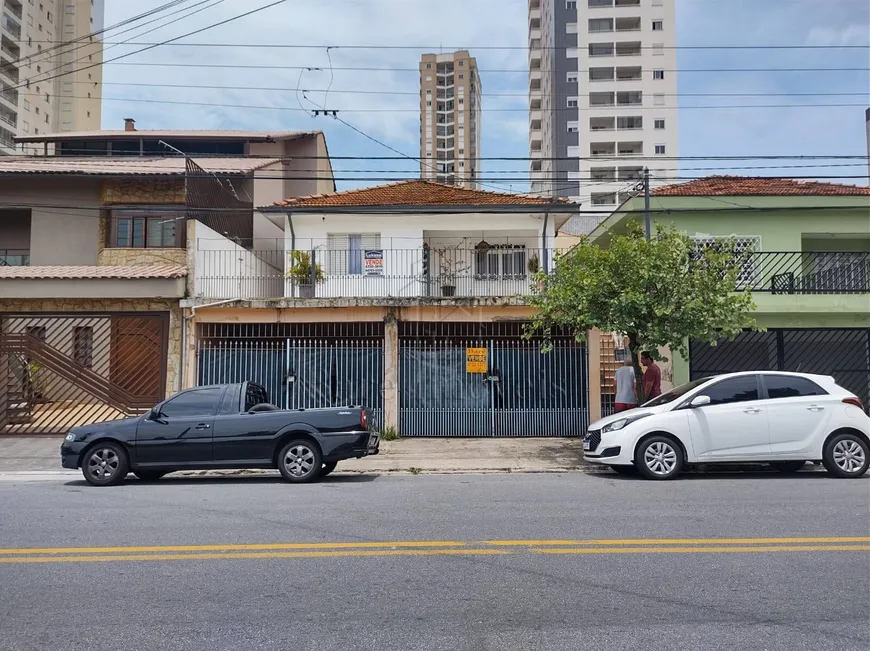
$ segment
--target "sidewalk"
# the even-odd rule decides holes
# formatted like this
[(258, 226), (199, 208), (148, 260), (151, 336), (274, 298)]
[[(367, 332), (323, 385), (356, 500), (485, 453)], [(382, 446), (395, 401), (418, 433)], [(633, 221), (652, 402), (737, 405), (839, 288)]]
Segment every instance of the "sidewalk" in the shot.
[[(582, 461), (581, 438), (526, 438), (510, 439), (498, 438), (482, 439), (416, 438), (382, 442), (379, 455), (340, 463), (336, 472), (548, 472), (575, 470), (590, 467)], [(62, 437), (35, 437), (0, 437), (0, 472), (61, 471), (59, 451)]]

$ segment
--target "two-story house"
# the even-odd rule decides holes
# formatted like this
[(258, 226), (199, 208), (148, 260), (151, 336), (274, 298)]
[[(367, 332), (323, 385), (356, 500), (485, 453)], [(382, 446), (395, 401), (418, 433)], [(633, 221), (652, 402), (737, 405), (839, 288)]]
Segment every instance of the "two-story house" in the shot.
[(257, 259), (269, 257), (284, 240), (284, 231), (253, 208), (291, 196), (334, 191), (334, 183), (322, 132), (138, 131), (130, 120), (124, 130), (30, 136), (19, 139), (42, 149), (45, 155), (0, 158), (0, 433), (61, 432), (73, 425), (136, 413), (182, 387), (184, 317), (178, 302), (190, 293), (188, 238), (198, 230), (220, 235)]
[(578, 206), (564, 200), (466, 189), (427, 181), (409, 181), (358, 190), (291, 199), (259, 209), (261, 214), (284, 230), (282, 247), (267, 265), (226, 239), (208, 233), (196, 240), (194, 293), (182, 304), (192, 311), (187, 372), (191, 381), (203, 384), (252, 378), (264, 384), (276, 405), (289, 408), (361, 404), (371, 407), (376, 426), (394, 427), (405, 436), (577, 435), (586, 421), (585, 349), (570, 336), (554, 332), (554, 351), (542, 355), (539, 341), (523, 339), (524, 325), (530, 314), (527, 296), (538, 271), (553, 268), (556, 233)]
[[(734, 240), (742, 265), (738, 289), (750, 287), (756, 307), (754, 315), (761, 332), (745, 332), (732, 341), (720, 341), (716, 347), (702, 342), (690, 342), (690, 359), (673, 356), (673, 381), (678, 384), (703, 375), (744, 370), (782, 370), (829, 374), (867, 402), (870, 397), (870, 187), (781, 179), (716, 176), (653, 190), (651, 205), (654, 223), (671, 225), (690, 236), (699, 248)], [(643, 198), (629, 200), (587, 235), (603, 247), (632, 221), (643, 221)]]

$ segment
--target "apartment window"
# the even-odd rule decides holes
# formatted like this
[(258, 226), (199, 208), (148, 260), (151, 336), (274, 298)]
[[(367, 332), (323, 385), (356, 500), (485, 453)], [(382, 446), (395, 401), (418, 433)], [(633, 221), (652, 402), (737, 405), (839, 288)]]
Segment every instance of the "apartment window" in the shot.
[(114, 211), (110, 222), (109, 243), (110, 247), (125, 248), (179, 248), (183, 246), (183, 221), (180, 226), (176, 213), (156, 215), (152, 213), (137, 213), (133, 211)]
[(653, 21), (652, 22), (652, 30), (655, 31), (663, 31), (663, 21), (661, 20), (655, 20)]
[(22, 126), (24, 132), (29, 132), (29, 125), (27, 121), (23, 121)]
[(571, 97), (567, 99), (567, 107), (570, 108), (575, 108), (579, 106), (578, 99), (577, 97)]
[(566, 34), (577, 34), (578, 32), (578, 24), (575, 22), (569, 22), (567, 23), (566, 24)]
[(589, 94), (589, 106), (614, 106), (614, 92), (594, 92)]
[(49, 113), (48, 115), (46, 112), (45, 116), (45, 120), (46, 124), (48, 124), (50, 119)]
[(665, 129), (665, 119), (655, 119), (654, 122), (654, 129), (659, 130)]
[(567, 75), (567, 82), (570, 83), (577, 83), (578, 81), (578, 73), (576, 72), (568, 72)]
[(73, 351), (75, 361), (84, 368), (91, 369), (93, 365), (93, 328), (89, 326), (74, 327)]
[(75, 14), (75, 6), (73, 5), (67, 5), (65, 8), (65, 12), (68, 14)]
[[(464, 79), (464, 73), (459, 73), (458, 76), (459, 79)], [(460, 88), (460, 92), (462, 89), (463, 88)]]
[(588, 0), (588, 8), (595, 8), (612, 7), (614, 3), (613, 0)]
[(458, 152), (459, 155), (463, 155), (464, 153), (464, 149), (459, 149)]
[(431, 100), (427, 100), (426, 102), (426, 106), (429, 107), (433, 106), (432, 105), (432, 101)]
[(609, 57), (614, 55), (614, 43), (590, 43), (588, 46), (588, 55), (591, 57)]
[(617, 129), (642, 129), (642, 116), (621, 116), (617, 118)]
[(460, 60), (458, 63), (458, 64), (460, 67), (464, 66), (464, 61)]
[(51, 11), (47, 12), (47, 20), (50, 22), (52, 22), (53, 17)]
[(571, 10), (576, 10), (577, 8), (577, 4), (576, 0), (566, 0), (566, 9)]
[(461, 96), (459, 99), (458, 97), (458, 105), (461, 106), (464, 104), (464, 100)]
[(570, 133), (575, 133), (579, 132), (579, 126), (577, 121), (569, 121), (567, 124), (567, 132)]
[(613, 18), (597, 18), (588, 20), (588, 33), (598, 33), (613, 32)]
[(609, 81), (614, 79), (614, 68), (610, 67), (601, 67), (597, 68), (589, 68), (589, 81)]
[(37, 105), (34, 109), (35, 112), (38, 116), (40, 113), (40, 109)]
[(652, 44), (652, 52), (653, 56), (664, 56), (664, 44), (660, 43)]
[(29, 111), (30, 109), (30, 102), (26, 99), (23, 100), (23, 105), (24, 109)]
[(431, 69), (431, 63), (427, 63), (426, 65), (426, 69)]
[(653, 104), (656, 106), (663, 106), (665, 103), (665, 98), (664, 94), (654, 94), (653, 101), (654, 99)]
[(328, 249), (328, 265), (327, 272), (334, 275), (365, 275), (364, 261), (368, 251), (381, 251), (381, 239), (379, 233), (339, 233), (327, 235)]
[(28, 14), (27, 19), (28, 25), (32, 27), (34, 23), (32, 15)]
[(664, 155), (666, 152), (666, 146), (663, 144), (656, 144), (655, 147), (655, 154), (658, 155)]
[(46, 93), (45, 96), (45, 100), (46, 102), (50, 102), (50, 97), (49, 93)]
[(482, 243), (476, 247), (475, 260), (475, 273), (478, 278), (490, 279), (505, 278), (525, 278), (527, 273), (527, 253), (524, 245), (486, 245)]
[(617, 105), (642, 105), (642, 91), (623, 91), (616, 94), (616, 99)]
[(663, 80), (664, 78), (664, 70), (654, 70), (653, 73), (653, 79), (656, 80)]

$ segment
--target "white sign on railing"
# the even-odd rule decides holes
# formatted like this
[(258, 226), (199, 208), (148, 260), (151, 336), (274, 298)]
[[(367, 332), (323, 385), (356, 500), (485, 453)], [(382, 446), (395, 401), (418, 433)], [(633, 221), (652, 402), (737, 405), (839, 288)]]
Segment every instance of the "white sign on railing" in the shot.
[(383, 276), (383, 250), (380, 249), (376, 250), (364, 250), (364, 267), (363, 271), (365, 276)]

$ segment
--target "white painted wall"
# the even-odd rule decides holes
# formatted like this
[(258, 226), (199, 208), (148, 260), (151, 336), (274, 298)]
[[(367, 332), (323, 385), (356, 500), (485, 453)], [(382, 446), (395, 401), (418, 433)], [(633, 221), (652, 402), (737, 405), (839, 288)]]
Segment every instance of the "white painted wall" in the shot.
[[(441, 261), (445, 259), (445, 268), (456, 273), (456, 296), (498, 296), (520, 294), (528, 288), (527, 276), (486, 278), (477, 274), (474, 248), (482, 240), (492, 245), (505, 244), (525, 246), (527, 257), (535, 252), (541, 261), (541, 234), (544, 227), (543, 214), (392, 214), (388, 215), (303, 213), (290, 215), (284, 229), (286, 250), (314, 251), (316, 261), (322, 268), (328, 279), (316, 287), (316, 297), (388, 296), (411, 297), (442, 295)], [(383, 252), (383, 276), (369, 276), (358, 274), (336, 273), (329, 268), (340, 254), (328, 250), (329, 234), (380, 234), (380, 248)], [(554, 245), (554, 218), (547, 223), (549, 259)], [(284, 290), (286, 296), (300, 296), (299, 288), (287, 279)], [(425, 263), (424, 243), (430, 247), (428, 273)]]
[(187, 244), (194, 249), (195, 268), (194, 293), (197, 298), (219, 299), (243, 297), (248, 298), (272, 298), (282, 296), (283, 269), (269, 264), (254, 253), (236, 244), (198, 221), (194, 221), (194, 239)]

